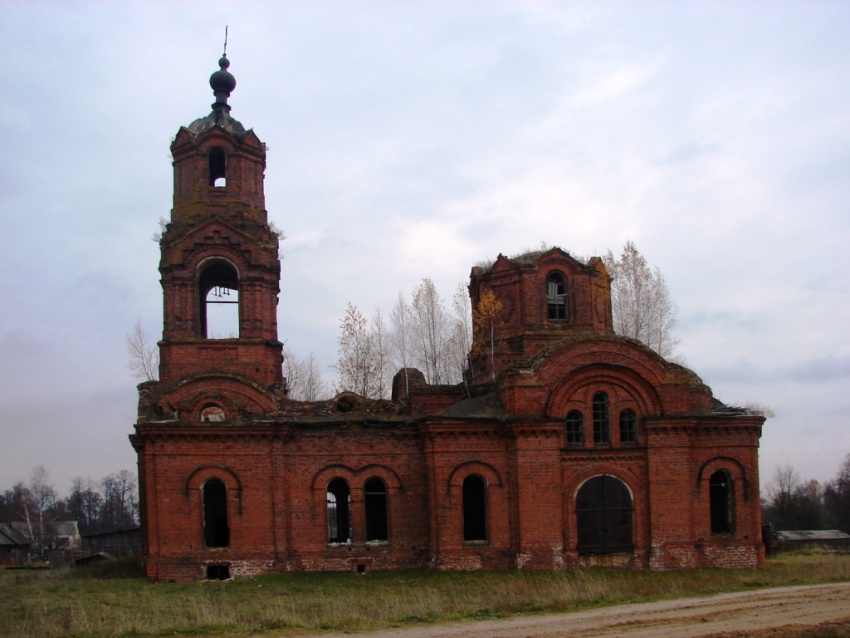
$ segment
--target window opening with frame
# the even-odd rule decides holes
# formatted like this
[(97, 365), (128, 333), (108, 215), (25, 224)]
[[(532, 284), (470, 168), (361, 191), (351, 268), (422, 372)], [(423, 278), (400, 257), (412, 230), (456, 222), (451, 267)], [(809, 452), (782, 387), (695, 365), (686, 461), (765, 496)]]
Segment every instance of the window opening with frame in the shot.
[(623, 443), (633, 443), (637, 442), (637, 417), (636, 413), (633, 409), (627, 408), (620, 413), (619, 428), (620, 426), (620, 441)]
[(388, 526), (388, 505), (386, 484), (379, 478), (371, 478), (364, 484), (364, 501), (366, 532), (366, 541), (389, 541)]
[(567, 414), (566, 421), (566, 444), (582, 444), (584, 441), (584, 434), (583, 430), (584, 426), (583, 414), (577, 410), (572, 410)]
[(733, 508), (733, 495), (731, 474), (724, 470), (718, 470), (712, 474), (709, 481), (711, 530), (711, 534), (730, 534), (734, 532)]
[(214, 187), (226, 187), (226, 155), (224, 150), (220, 148), (214, 148), (210, 150), (208, 157), (209, 163), (209, 186)]
[(337, 478), (332, 480), (328, 485), (326, 493), (328, 543), (345, 543), (351, 541), (351, 518), (350, 514), (351, 502), (351, 496), (348, 484), (344, 479)]
[(598, 554), (628, 552), (633, 551), (632, 509), (632, 500), (629, 490), (623, 482), (609, 475), (603, 475), (592, 478), (583, 484), (577, 495), (576, 503), (577, 537), (577, 551), (581, 554)]
[(207, 547), (229, 547), (229, 531), (227, 505), (227, 492), (225, 484), (221, 480), (213, 478), (207, 481), (203, 486), (204, 534), (204, 542)]
[(550, 321), (566, 321), (568, 317), (567, 298), (567, 285), (565, 276), (559, 272), (552, 272), (547, 277), (546, 283), (547, 299), (547, 316)]
[(462, 485), (463, 505), (463, 541), (487, 541), (487, 486), (485, 480), (477, 475), (470, 475), (465, 478)]
[(198, 285), (200, 297), (200, 330), (202, 338), (215, 339), (239, 338), (240, 333), (240, 324), (239, 285), (238, 275), (235, 269), (230, 263), (223, 261), (216, 261), (204, 268), (200, 275)]
[(594, 444), (606, 444), (610, 442), (610, 419), (609, 400), (608, 395), (604, 392), (598, 392), (593, 395), (592, 403)]

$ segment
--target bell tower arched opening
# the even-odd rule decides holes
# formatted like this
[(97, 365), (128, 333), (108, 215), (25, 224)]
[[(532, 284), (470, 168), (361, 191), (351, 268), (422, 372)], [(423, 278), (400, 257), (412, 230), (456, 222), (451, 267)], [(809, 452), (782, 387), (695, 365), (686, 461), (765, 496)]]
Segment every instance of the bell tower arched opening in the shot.
[(213, 260), (203, 266), (198, 279), (200, 318), (199, 324), (201, 337), (209, 339), (218, 339), (239, 338), (240, 332), (239, 277), (236, 268), (230, 263), (224, 260)]

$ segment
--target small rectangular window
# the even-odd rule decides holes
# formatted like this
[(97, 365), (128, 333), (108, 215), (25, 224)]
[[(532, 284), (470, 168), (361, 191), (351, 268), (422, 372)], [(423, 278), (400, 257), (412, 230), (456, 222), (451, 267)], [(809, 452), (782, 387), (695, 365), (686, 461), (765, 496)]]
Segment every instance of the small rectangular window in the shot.
[(582, 413), (577, 410), (573, 410), (568, 413), (566, 421), (566, 444), (581, 444), (584, 442), (583, 429), (584, 426)]

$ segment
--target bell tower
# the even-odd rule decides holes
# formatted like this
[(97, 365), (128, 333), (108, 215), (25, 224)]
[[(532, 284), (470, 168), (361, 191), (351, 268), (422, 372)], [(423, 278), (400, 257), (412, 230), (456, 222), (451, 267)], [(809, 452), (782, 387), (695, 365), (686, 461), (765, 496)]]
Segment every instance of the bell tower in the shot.
[(210, 114), (180, 128), (172, 144), (174, 186), (172, 215), (162, 235), (160, 270), (164, 301), (164, 323), (160, 351), (160, 379), (140, 401), (140, 419), (146, 411), (151, 419), (237, 422), (275, 411), (286, 389), (281, 370), (283, 348), (276, 331), (280, 270), (278, 247), (279, 236), (268, 224), (263, 188), (266, 148), (256, 135), (231, 116), (227, 101), (237, 82), (228, 69), (231, 64), (224, 53), (209, 81), (215, 97)]

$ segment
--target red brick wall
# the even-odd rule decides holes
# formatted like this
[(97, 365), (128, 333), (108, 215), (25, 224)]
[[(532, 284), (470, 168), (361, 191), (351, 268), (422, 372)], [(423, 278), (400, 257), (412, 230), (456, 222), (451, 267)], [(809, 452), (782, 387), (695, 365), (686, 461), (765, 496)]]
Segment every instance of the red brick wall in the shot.
[[(499, 257), (489, 271), (473, 268), (470, 289), (474, 307), (484, 290), (493, 290), (503, 304), (493, 353), (476, 334), (475, 380), (486, 383), (475, 391), (493, 393), (487, 400), (463, 404), (465, 418), (448, 418), (443, 411), (466, 398), (466, 387), (431, 387), (413, 384), (407, 403), (397, 380), (395, 412), (366, 414), (357, 407), (333, 420), (321, 409), (295, 420), (287, 417), (276, 319), (280, 276), (276, 235), (268, 228), (263, 196), (264, 146), (251, 131), (239, 137), (216, 128), (197, 136), (182, 128), (173, 144), (175, 186), (173, 216), (161, 243), (164, 314), (160, 382), (140, 385), (139, 419), (132, 442), (139, 455), (142, 543), (147, 573), (152, 580), (204, 579), (208, 565), (226, 565), (232, 577), (278, 570), (467, 569), (565, 569), (589, 564), (656, 569), (757, 565), (763, 562), (757, 464), (762, 417), (712, 413), (712, 393), (692, 371), (669, 363), (637, 342), (613, 335), (608, 274), (598, 257), (583, 265), (556, 247), (526, 260)], [(600, 555), (579, 555), (576, 497), (584, 482), (604, 474), (626, 486), (632, 502), (633, 551)], [(198, 275), (207, 259), (226, 260), (238, 275), (240, 299), (239, 339), (202, 339)], [(212, 477), (225, 483), (229, 546), (205, 546), (203, 487)], [(332, 479), (345, 479), (351, 492), (351, 539), (342, 543), (328, 543), (327, 486)], [(364, 484), (375, 476), (387, 486), (389, 542), (366, 542)], [(486, 484), (486, 540), (464, 541), (463, 482), (472, 475)], [(735, 529), (722, 535), (711, 533), (709, 479), (719, 469), (731, 478)], [(567, 279), (569, 320), (549, 321), (546, 312), (546, 276), (555, 269)], [(593, 394), (608, 394), (611, 419), (610, 441), (593, 442)], [(227, 153), (227, 186), (210, 188), (208, 152), (216, 146)], [(567, 445), (564, 419), (571, 409), (584, 414), (584, 442)], [(628, 407), (638, 414), (638, 441), (620, 441), (619, 413)], [(200, 410), (210, 402), (224, 409), (224, 423), (200, 423)]]

